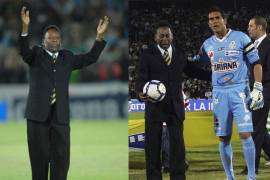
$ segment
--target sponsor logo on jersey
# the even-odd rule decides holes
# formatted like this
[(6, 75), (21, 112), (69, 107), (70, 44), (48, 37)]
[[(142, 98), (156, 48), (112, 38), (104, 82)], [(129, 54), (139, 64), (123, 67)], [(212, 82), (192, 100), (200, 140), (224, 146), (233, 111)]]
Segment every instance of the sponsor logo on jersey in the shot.
[(239, 51), (235, 50), (231, 50), (229, 51), (225, 51), (225, 56), (237, 56), (241, 53)]
[(214, 72), (223, 72), (234, 71), (234, 70), (238, 69), (239, 65), (239, 62), (235, 61), (225, 61), (222, 59), (221, 59), (216, 63), (212, 63), (212, 67)]
[(218, 52), (224, 51), (225, 49), (225, 47), (219, 47), (218, 50)]

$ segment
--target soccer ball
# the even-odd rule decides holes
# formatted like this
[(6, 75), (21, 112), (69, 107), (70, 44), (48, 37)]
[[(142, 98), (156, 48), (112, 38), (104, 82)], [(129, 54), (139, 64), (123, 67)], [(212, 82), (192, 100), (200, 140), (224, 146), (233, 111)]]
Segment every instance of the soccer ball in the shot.
[(164, 99), (166, 91), (166, 88), (163, 83), (157, 80), (152, 80), (150, 81), (149, 81), (144, 85), (143, 90), (143, 94), (147, 95), (152, 100), (156, 102), (161, 101)]

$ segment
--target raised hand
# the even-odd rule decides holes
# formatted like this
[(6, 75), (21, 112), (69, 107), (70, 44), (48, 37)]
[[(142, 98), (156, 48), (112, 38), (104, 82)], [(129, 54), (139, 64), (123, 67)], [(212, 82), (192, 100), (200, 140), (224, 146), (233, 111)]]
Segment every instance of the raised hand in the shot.
[(21, 10), (21, 14), (22, 26), (22, 32), (23, 34), (27, 34), (28, 33), (29, 23), (30, 23), (29, 10), (26, 10), (26, 8), (24, 5)]
[(27, 11), (25, 6), (24, 5), (21, 10), (21, 19), (23, 24), (25, 25), (29, 25), (30, 22), (29, 11), (28, 9)]
[(109, 20), (110, 19), (106, 16), (104, 16), (103, 19), (100, 19), (97, 29), (97, 40), (101, 40), (100, 41), (104, 39), (104, 35), (108, 28)]

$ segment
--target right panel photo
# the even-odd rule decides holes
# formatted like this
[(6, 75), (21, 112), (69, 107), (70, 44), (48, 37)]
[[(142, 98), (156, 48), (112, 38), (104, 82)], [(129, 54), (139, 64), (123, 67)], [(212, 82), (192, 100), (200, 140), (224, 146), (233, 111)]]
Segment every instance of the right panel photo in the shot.
[(129, 0), (128, 22), (129, 34), (129, 64), (128, 68), (129, 78), (128, 136), (129, 146), (129, 180), (200, 180), (204, 179), (215, 180), (241, 180), (270, 179), (270, 50), (269, 25), (270, 21), (269, 4), (266, 0), (256, 2), (249, 0), (230, 0), (226, 1), (204, 0), (180, 0), (176, 1), (164, 0)]

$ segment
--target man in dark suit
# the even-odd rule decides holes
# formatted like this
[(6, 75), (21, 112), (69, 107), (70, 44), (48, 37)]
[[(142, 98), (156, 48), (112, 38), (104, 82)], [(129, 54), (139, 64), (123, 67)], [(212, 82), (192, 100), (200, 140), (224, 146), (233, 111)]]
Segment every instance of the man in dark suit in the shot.
[[(258, 110), (252, 111), (252, 116), (254, 131), (252, 135), (255, 145), (256, 150), (255, 161), (255, 171), (257, 174), (259, 169), (261, 149), (263, 149), (266, 155), (270, 156), (270, 135), (268, 134), (266, 126), (268, 114), (270, 107), (270, 49), (270, 40), (266, 33), (267, 25), (265, 18), (258, 16), (256, 16), (249, 21), (248, 32), (250, 37), (255, 40), (254, 45), (258, 49), (258, 53), (260, 58), (263, 71), (263, 75), (262, 82), (264, 90), (263, 89), (264, 103), (264, 107)], [(254, 75), (252, 72), (250, 75), (250, 84), (252, 85), (254, 82)], [(242, 172), (243, 174), (247, 174), (247, 167)]]
[(108, 26), (109, 21), (107, 16), (100, 20), (97, 30), (97, 35), (95, 43), (92, 48), (88, 53), (81, 55), (75, 55), (70, 51), (63, 49), (60, 50), (61, 40), (60, 31), (56, 25), (48, 26), (45, 30), (43, 36), (43, 46), (35, 46), (31, 49), (29, 48), (28, 37), (28, 30), (30, 21), (29, 12), (24, 6), (21, 11), (22, 31), (19, 37), (20, 53), (23, 59), (29, 66), (29, 92), (25, 116), (27, 120), (27, 132), (29, 153), (32, 171), (32, 180), (48, 180), (48, 171), (50, 171), (50, 180), (66, 180), (69, 167), (70, 157), (70, 150), (69, 103), (68, 86), (69, 80), (72, 70), (78, 69), (96, 62), (99, 56), (104, 48), (106, 43), (103, 38)]
[[(183, 120), (185, 119), (183, 98), (182, 93), (182, 73), (185, 72), (188, 76), (193, 75), (200, 74), (200, 79), (205, 79), (210, 80), (211, 72), (209, 72), (204, 74), (202, 70), (195, 69), (193, 65), (189, 65), (190, 62), (187, 62), (184, 53), (172, 46), (173, 36), (170, 26), (166, 21), (162, 21), (157, 26), (155, 36), (155, 44), (141, 53), (140, 58), (139, 71), (137, 85), (138, 99), (145, 101), (145, 146), (146, 168), (146, 175), (148, 180), (162, 180), (161, 167), (161, 161), (160, 152), (161, 148), (162, 126), (163, 122), (166, 122), (169, 133), (170, 155), (170, 180), (185, 180), (185, 150), (183, 134)], [(142, 89), (146, 82), (152, 80), (159, 80), (166, 86), (166, 94), (164, 99), (160, 102), (153, 103), (148, 96), (142, 93)]]

